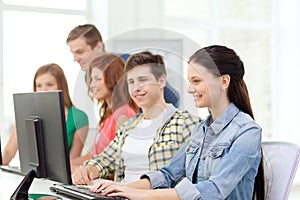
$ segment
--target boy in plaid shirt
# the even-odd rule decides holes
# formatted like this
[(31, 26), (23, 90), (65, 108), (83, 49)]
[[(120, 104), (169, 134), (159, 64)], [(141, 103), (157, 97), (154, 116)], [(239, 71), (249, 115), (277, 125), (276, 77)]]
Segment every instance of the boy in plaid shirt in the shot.
[(75, 170), (72, 175), (73, 184), (90, 184), (91, 180), (98, 178), (112, 179), (113, 175), (115, 181), (127, 182), (139, 179), (142, 174), (150, 170), (157, 170), (163, 167), (175, 154), (180, 147), (190, 139), (191, 132), (200, 119), (193, 116), (186, 111), (176, 108), (171, 104), (166, 103), (163, 96), (166, 82), (166, 68), (162, 56), (153, 54), (147, 50), (130, 56), (125, 66), (126, 76), (130, 95), (137, 105), (142, 109), (142, 113), (138, 114), (123, 124), (116, 134), (115, 138), (102, 153), (83, 163), (82, 167)]

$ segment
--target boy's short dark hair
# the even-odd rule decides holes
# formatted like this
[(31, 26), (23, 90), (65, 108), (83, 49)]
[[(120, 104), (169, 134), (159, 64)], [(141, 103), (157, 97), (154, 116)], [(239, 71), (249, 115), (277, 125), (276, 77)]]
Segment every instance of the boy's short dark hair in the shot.
[(165, 64), (162, 56), (158, 54), (154, 54), (149, 51), (144, 51), (139, 53), (133, 54), (129, 57), (125, 65), (125, 71), (126, 73), (137, 66), (144, 65), (146, 65), (150, 67), (151, 72), (155, 77), (157, 80), (163, 75), (167, 75), (166, 70)]
[(66, 42), (67, 43), (81, 37), (85, 38), (87, 44), (91, 46), (93, 50), (97, 45), (98, 41), (102, 42), (102, 37), (98, 29), (92, 24), (83, 24), (85, 25), (80, 25), (71, 30), (69, 34), (68, 35)]

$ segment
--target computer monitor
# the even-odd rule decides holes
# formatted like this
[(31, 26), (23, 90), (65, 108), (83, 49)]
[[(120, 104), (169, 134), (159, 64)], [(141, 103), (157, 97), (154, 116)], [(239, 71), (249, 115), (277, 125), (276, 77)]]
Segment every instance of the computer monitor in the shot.
[(63, 91), (52, 91), (48, 92), (43, 92), (21, 93), (13, 95), (14, 103), (15, 117), (19, 152), (21, 171), (27, 173), (27, 177), (47, 178), (47, 179), (67, 184), (72, 184), (71, 177), (69, 155), (66, 130)]

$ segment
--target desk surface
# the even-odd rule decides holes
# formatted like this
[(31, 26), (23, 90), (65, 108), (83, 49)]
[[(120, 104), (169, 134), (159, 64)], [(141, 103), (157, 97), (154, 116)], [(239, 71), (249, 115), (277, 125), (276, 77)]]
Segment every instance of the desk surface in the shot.
[[(3, 171), (0, 168), (0, 199), (10, 199), (11, 196), (15, 190), (21, 182), (24, 177), (25, 176), (18, 175), (16, 174)], [(52, 186), (55, 182), (48, 180), (35, 178), (33, 181), (29, 190), (29, 193), (39, 193), (56, 195), (56, 194), (50, 191), (48, 187)], [(63, 199), (67, 199), (69, 198), (63, 197)]]

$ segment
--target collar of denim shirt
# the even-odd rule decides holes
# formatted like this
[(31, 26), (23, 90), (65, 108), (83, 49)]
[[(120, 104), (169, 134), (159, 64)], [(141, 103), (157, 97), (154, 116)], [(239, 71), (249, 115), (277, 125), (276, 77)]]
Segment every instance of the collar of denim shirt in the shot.
[(205, 124), (204, 125), (204, 130), (211, 129), (210, 133), (213, 134), (220, 134), (225, 127), (231, 122), (234, 117), (238, 114), (239, 110), (234, 103), (230, 103), (229, 105), (223, 112), (215, 121), (211, 122), (212, 116), (210, 115), (207, 119)]

